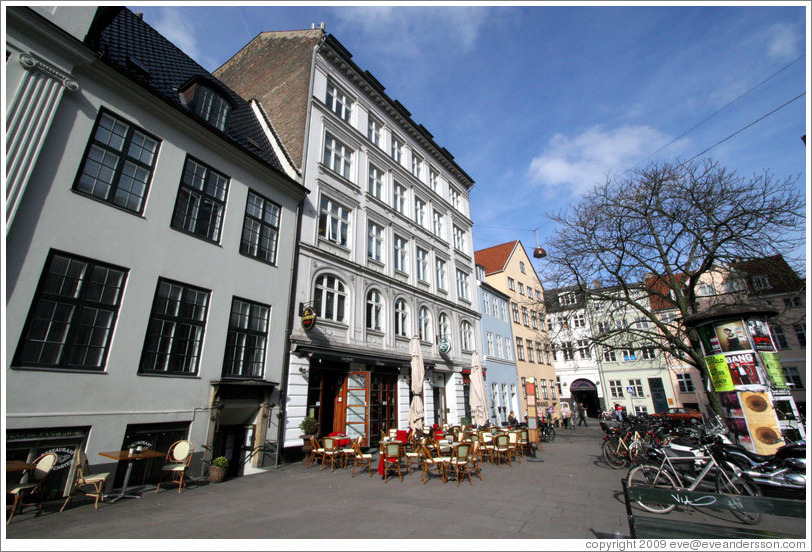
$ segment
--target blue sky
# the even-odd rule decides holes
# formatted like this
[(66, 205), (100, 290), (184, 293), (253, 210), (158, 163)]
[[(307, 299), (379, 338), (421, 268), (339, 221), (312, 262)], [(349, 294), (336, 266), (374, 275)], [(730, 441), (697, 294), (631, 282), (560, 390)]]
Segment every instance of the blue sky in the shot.
[(610, 175), (619, 175), (641, 161), (688, 160), (776, 109), (781, 109), (705, 153), (745, 177), (768, 168), (778, 178), (800, 174), (800, 187), (808, 182), (807, 150), (800, 137), (807, 133), (809, 98), (806, 93), (809, 7), (800, 1), (792, 4), (759, 6), (745, 3), (706, 5), (697, 3), (614, 6), (607, 4), (435, 6), (279, 6), (256, 3), (239, 6), (130, 5), (131, 10), (143, 12), (145, 20), (209, 70), (214, 70), (261, 31), (304, 29), (321, 22), (351, 52), (356, 63), (373, 74), (412, 114), (415, 121), (424, 125), (476, 182), (471, 194), (475, 250), (520, 238), (528, 249), (535, 246), (537, 228), (541, 245), (554, 228), (544, 214), (570, 205), (585, 190)]

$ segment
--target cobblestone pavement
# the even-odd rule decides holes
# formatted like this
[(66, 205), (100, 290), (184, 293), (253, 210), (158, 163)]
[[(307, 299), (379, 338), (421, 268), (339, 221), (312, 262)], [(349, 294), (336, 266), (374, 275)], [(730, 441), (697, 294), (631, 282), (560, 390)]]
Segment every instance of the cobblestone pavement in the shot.
[[(443, 483), (438, 477), (421, 484), (419, 472), (384, 482), (380, 477), (361, 474), (351, 478), (351, 469), (330, 471), (293, 463), (268, 472), (229, 480), (222, 483), (192, 486), (179, 493), (172, 488), (158, 492), (144, 492), (142, 500), (124, 500), (94, 509), (90, 499), (73, 499), (64, 512), (58, 512), (61, 503), (47, 504), (41, 516), (35, 516), (36, 508), (30, 507), (6, 527), (4, 548), (19, 539), (468, 539), (605, 539), (628, 538), (629, 533), (620, 480), (628, 471), (611, 469), (600, 457), (602, 432), (594, 419), (588, 428), (560, 429), (554, 443), (546, 443), (537, 458), (501, 467), (484, 463), (482, 470), (483, 481)], [(671, 514), (709, 523), (734, 523), (731, 515), (679, 510)], [(804, 534), (804, 520), (774, 521), (767, 515), (761, 526), (794, 534)], [(121, 541), (116, 548), (126, 548), (129, 544)], [(25, 547), (25, 540), (15, 544)]]

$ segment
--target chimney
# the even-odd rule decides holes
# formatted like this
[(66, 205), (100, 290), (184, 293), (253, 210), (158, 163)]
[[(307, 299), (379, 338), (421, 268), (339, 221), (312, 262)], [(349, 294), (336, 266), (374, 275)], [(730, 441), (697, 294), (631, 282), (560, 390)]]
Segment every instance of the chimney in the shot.
[(140, 18), (138, 19), (143, 19), (143, 12), (139, 12), (141, 11), (135, 13), (136, 17)]
[(319, 28), (322, 30), (325, 30), (325, 22), (320, 22)]

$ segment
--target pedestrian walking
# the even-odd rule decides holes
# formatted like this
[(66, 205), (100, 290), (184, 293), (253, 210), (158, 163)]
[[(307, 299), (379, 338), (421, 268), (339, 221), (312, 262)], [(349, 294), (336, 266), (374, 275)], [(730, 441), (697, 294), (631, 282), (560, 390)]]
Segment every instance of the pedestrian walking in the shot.
[(579, 419), (578, 426), (581, 426), (582, 422), (585, 427), (589, 427), (588, 426), (586, 418), (586, 408), (585, 408), (583, 403), (579, 403), (578, 406), (578, 413)]
[(571, 427), (569, 426), (571, 413), (568, 403), (562, 401), (561, 408), (561, 412), (563, 424), (565, 429), (569, 429)]

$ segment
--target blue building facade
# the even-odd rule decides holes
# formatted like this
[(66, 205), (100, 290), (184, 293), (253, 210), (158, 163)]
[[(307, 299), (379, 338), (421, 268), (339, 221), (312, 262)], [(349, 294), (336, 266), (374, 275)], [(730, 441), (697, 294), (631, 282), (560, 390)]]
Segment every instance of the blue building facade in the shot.
[(508, 416), (512, 411), (519, 421), (523, 421), (524, 413), (519, 411), (518, 386), (518, 376), (513, 345), (513, 335), (509, 315), (509, 297), (485, 282), (485, 272), (482, 266), (476, 265), (478, 299), (481, 311), (481, 336), (486, 373), (485, 378), (488, 402), (489, 421), (493, 425), (500, 426), (507, 423)]

